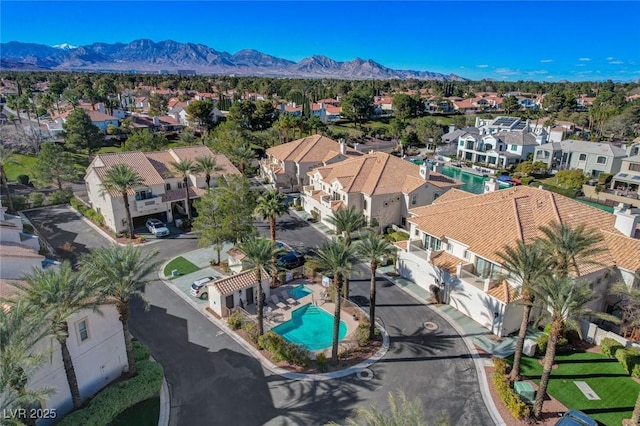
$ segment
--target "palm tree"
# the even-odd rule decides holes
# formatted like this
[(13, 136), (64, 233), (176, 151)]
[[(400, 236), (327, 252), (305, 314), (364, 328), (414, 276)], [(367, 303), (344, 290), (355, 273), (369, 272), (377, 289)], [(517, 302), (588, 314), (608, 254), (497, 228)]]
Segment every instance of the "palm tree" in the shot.
[(23, 276), (24, 283), (17, 283), (13, 285), (21, 292), (20, 297), (27, 304), (26, 308), (31, 315), (44, 317), (44, 327), (45, 333), (55, 338), (60, 346), (63, 364), (72, 398), (74, 409), (80, 408), (81, 400), (75, 369), (67, 344), (67, 340), (69, 336), (69, 319), (83, 310), (90, 310), (100, 313), (99, 308), (101, 300), (99, 289), (95, 283), (82, 281), (73, 271), (69, 263), (65, 262), (59, 268), (42, 270), (34, 268), (32, 274)]
[(369, 261), (371, 273), (370, 290), (370, 301), (369, 318), (370, 322), (369, 339), (373, 339), (375, 334), (375, 315), (376, 293), (376, 271), (383, 257), (392, 255), (395, 251), (394, 247), (389, 244), (382, 236), (372, 233), (368, 233), (356, 246), (356, 250), (360, 257)]
[(196, 158), (196, 163), (197, 163), (196, 167), (196, 171), (205, 173), (205, 179), (207, 188), (210, 188), (211, 174), (215, 171), (221, 170), (219, 166), (217, 166), (216, 159), (210, 156), (205, 156)]
[(552, 260), (551, 267), (560, 275), (567, 276), (572, 273), (580, 277), (579, 264), (597, 264), (592, 258), (602, 250), (594, 245), (603, 240), (601, 236), (591, 229), (587, 229), (585, 225), (581, 224), (575, 227), (555, 221), (548, 226), (541, 227), (540, 230), (543, 234), (542, 242), (543, 247), (547, 254)]
[[(286, 204), (286, 197), (277, 190), (268, 190), (259, 197), (255, 210), (255, 213), (260, 216), (264, 220), (268, 220), (270, 228), (270, 237), (272, 242), (276, 243), (276, 219), (288, 212), (288, 207)], [(276, 257), (272, 257), (272, 262), (273, 266), (272, 271), (272, 284), (275, 285), (277, 281)]]
[(134, 188), (144, 184), (144, 180), (133, 168), (126, 164), (117, 164), (108, 170), (102, 184), (102, 192), (118, 193), (122, 196), (127, 217), (127, 222), (130, 240), (134, 238), (134, 232), (133, 221), (131, 216), (129, 200), (129, 192), (134, 192)]
[(178, 162), (171, 162), (170, 164), (178, 174), (182, 177), (183, 181), (183, 185), (185, 192), (185, 208), (189, 221), (191, 221), (192, 217), (190, 206), (189, 187), (188, 181), (190, 176), (197, 171), (197, 165), (191, 160), (186, 159)]
[(336, 291), (333, 331), (332, 360), (334, 364), (338, 363), (339, 328), (340, 322), (341, 304), (343, 279), (349, 276), (357, 260), (355, 251), (353, 247), (347, 245), (343, 239), (333, 238), (320, 249), (316, 250), (314, 262), (317, 266), (319, 270), (333, 276), (333, 284)]
[[(344, 237), (345, 245), (350, 246), (351, 242), (352, 234), (365, 226), (366, 222), (363, 214), (357, 210), (353, 206), (347, 209), (342, 208), (332, 214), (334, 215), (330, 217), (326, 220), (336, 228), (336, 234)], [(349, 296), (349, 286), (348, 277), (346, 277), (344, 285), (344, 296), (347, 300)]]
[(262, 286), (262, 271), (270, 273), (274, 267), (272, 259), (285, 252), (276, 246), (274, 242), (264, 238), (251, 237), (239, 244), (238, 249), (246, 256), (245, 260), (255, 269), (256, 278), (258, 286), (257, 305), (258, 332), (261, 336), (264, 332), (263, 306), (264, 302)]
[(518, 240), (515, 247), (509, 246), (505, 247), (504, 251), (496, 253), (502, 260), (502, 266), (509, 274), (509, 276), (515, 278), (520, 284), (520, 293), (523, 306), (523, 316), (516, 344), (513, 364), (509, 379), (513, 381), (520, 379), (520, 366), (522, 354), (534, 298), (531, 290), (539, 283), (541, 279), (548, 275), (550, 262), (543, 252), (541, 243), (537, 240), (535, 242), (527, 244), (522, 240)]
[(576, 321), (590, 311), (585, 305), (598, 297), (591, 290), (589, 284), (585, 282), (577, 281), (567, 275), (552, 275), (544, 278), (531, 290), (539, 303), (549, 312), (551, 323), (548, 342), (543, 364), (543, 369), (533, 408), (533, 415), (538, 418), (541, 412), (556, 353), (556, 346), (566, 326), (576, 327)]
[(9, 212), (13, 213), (15, 211), (11, 197), (9, 191), (8, 182), (6, 174), (5, 166), (15, 163), (13, 156), (13, 151), (2, 144), (0, 147), (0, 181), (1, 187), (6, 197), (7, 205)]
[(237, 165), (240, 171), (243, 175), (245, 174), (247, 165), (251, 164), (252, 160), (256, 157), (255, 151), (246, 145), (239, 145), (241, 146), (234, 147), (231, 153), (231, 158), (233, 162)]
[(150, 283), (153, 279), (150, 275), (160, 264), (151, 260), (158, 253), (154, 252), (145, 253), (131, 245), (123, 246), (113, 244), (107, 247), (96, 248), (80, 259), (82, 281), (95, 283), (100, 289), (103, 295), (111, 299), (115, 305), (122, 326), (128, 365), (128, 375), (133, 376), (137, 374), (128, 323), (130, 312), (130, 300), (134, 297), (140, 297), (145, 301), (143, 292), (146, 284)]

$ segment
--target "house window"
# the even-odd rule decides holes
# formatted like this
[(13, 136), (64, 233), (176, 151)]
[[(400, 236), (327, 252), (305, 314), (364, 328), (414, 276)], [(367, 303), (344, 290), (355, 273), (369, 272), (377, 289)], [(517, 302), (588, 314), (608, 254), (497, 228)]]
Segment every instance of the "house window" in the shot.
[(367, 210), (368, 207), (368, 203), (366, 199), (364, 199), (363, 202), (363, 210)]
[(580, 154), (579, 159), (579, 161), (586, 161), (587, 155), (585, 154)]
[(414, 231), (414, 236), (418, 236), (419, 234), (419, 229), (416, 228)]
[(464, 259), (466, 260), (470, 260), (471, 258), (471, 253), (467, 250), (465, 250), (464, 255)]
[(451, 243), (447, 243), (446, 246), (446, 251), (450, 252), (452, 249), (452, 247)]
[(425, 234), (424, 241), (424, 245), (425, 249), (430, 249), (433, 251), (437, 251), (441, 250), (441, 244), (442, 244), (441, 240), (434, 237), (428, 234)]
[(606, 164), (606, 157), (604, 156), (598, 156), (597, 159), (597, 164)]
[(166, 183), (165, 188), (167, 190), (171, 190), (171, 185), (170, 183)]
[(180, 180), (177, 184), (178, 189), (182, 189), (183, 187), (183, 182), (180, 182)]
[(411, 198), (411, 204), (412, 206), (417, 204), (417, 195), (412, 195)]
[(146, 189), (148, 190), (137, 191), (135, 195), (135, 199), (139, 201), (139, 200), (143, 200), (152, 198), (152, 192), (150, 189)]
[(631, 164), (630, 162), (628, 169), (630, 171), (636, 171), (640, 172), (640, 164)]
[(513, 152), (517, 151), (517, 145), (513, 144), (512, 144), (510, 148), (510, 151), (514, 151)]
[(87, 319), (84, 319), (76, 323), (76, 327), (78, 335), (79, 338), (81, 342), (83, 342), (89, 338), (88, 327)]
[(459, 144), (459, 146), (464, 146), (465, 142), (464, 141), (460, 141)]

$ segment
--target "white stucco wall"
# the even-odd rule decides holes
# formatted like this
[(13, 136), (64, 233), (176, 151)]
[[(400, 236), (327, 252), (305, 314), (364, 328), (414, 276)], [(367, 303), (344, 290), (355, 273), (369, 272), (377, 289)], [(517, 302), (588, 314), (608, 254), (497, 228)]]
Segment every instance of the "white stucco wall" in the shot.
[(450, 291), (449, 304), (465, 315), (471, 318), (494, 333), (499, 336), (503, 336), (502, 322), (501, 318), (504, 312), (504, 303), (488, 295), (482, 290), (458, 280), (450, 283)]
[[(209, 306), (219, 317), (224, 317), (222, 306), (226, 306), (226, 297), (230, 294), (219, 294), (214, 285), (208, 285), (208, 296)], [(257, 289), (257, 284), (243, 289), (241, 295), (237, 291), (233, 293), (234, 307), (240, 306), (240, 299), (246, 304), (246, 292), (252, 290), (254, 293), (254, 303), (257, 303), (258, 298)], [(262, 290), (265, 294), (266, 300), (267, 302), (270, 295), (269, 278), (261, 280)]]

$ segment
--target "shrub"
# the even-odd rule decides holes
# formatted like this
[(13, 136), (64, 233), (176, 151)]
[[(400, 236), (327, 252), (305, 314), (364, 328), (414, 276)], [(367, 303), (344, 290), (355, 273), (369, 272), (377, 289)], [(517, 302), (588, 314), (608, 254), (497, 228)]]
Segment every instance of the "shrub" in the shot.
[(250, 321), (248, 321), (243, 324), (242, 328), (247, 334), (249, 339), (252, 343), (257, 344), (259, 339), (259, 337), (258, 328), (256, 324)]
[(28, 175), (20, 174), (22, 175), (18, 175), (16, 179), (19, 183), (26, 186), (28, 185), (30, 181), (30, 177)]
[(288, 342), (281, 336), (272, 331), (269, 331), (258, 338), (258, 344), (259, 346), (270, 353), (276, 362), (285, 361), (295, 365), (308, 366), (310, 360), (308, 351), (302, 347)]
[(34, 233), (34, 229), (32, 225), (28, 223), (23, 223), (23, 232), (28, 234), (32, 234)]
[[(23, 210), (28, 207), (27, 201), (28, 201), (26, 197), (22, 195), (12, 195), (11, 198), (13, 205), (15, 211), (18, 211)], [(6, 198), (7, 197), (3, 196), (1, 197), (2, 201), (2, 205), (6, 207), (7, 205)]]
[(132, 343), (134, 360), (137, 362), (141, 361), (148, 360), (150, 356), (150, 352), (149, 350), (145, 345), (138, 341), (133, 341)]
[(128, 380), (115, 383), (102, 390), (89, 401), (80, 409), (69, 414), (55, 425), (60, 426), (73, 426), (77, 425), (92, 426), (101, 426), (109, 423), (119, 414), (128, 408), (140, 402), (155, 396), (159, 393), (164, 375), (163, 369), (159, 364), (149, 360), (144, 360), (136, 363), (139, 374)]
[(633, 368), (633, 369), (631, 373), (632, 377), (640, 379), (640, 364), (636, 364)]
[(39, 192), (33, 192), (29, 194), (29, 200), (32, 206), (35, 207), (40, 207), (44, 204), (45, 198), (44, 194), (43, 194)]
[[(544, 334), (539, 336), (536, 340), (537, 349), (540, 354), (544, 354), (546, 351), (549, 339), (549, 334)], [(556, 345), (556, 348), (561, 351), (565, 349), (568, 344), (568, 340), (564, 337), (560, 337)]]
[(322, 372), (326, 372), (327, 370), (327, 363), (328, 359), (324, 353), (319, 353), (316, 357), (316, 362), (318, 366), (319, 371)]
[(640, 350), (635, 348), (629, 348), (625, 349), (619, 349), (615, 352), (615, 356), (629, 374), (631, 374), (636, 366), (640, 363)]
[(227, 323), (233, 330), (237, 330), (243, 327), (243, 318), (238, 310), (237, 312), (233, 312), (227, 319)]
[(72, 191), (68, 188), (64, 190), (61, 190), (63, 191), (58, 190), (50, 194), (48, 199), (49, 199), (50, 204), (61, 204), (68, 203), (72, 197), (73, 196)]
[(528, 185), (536, 179), (532, 177), (522, 177), (523, 178), (520, 178), (522, 186), (523, 185)]
[(360, 323), (357, 328), (355, 332), (355, 337), (358, 345), (362, 347), (367, 345), (369, 341), (369, 331), (370, 323), (366, 321)]
[(608, 357), (612, 358), (616, 358), (616, 353), (619, 349), (623, 349), (625, 347), (621, 343), (614, 339), (610, 338), (605, 338), (600, 342), (600, 346), (602, 354)]
[(504, 359), (494, 357), (493, 359), (495, 371), (493, 377), (494, 384), (499, 396), (513, 416), (515, 418), (519, 420), (529, 416), (529, 409), (525, 403), (521, 400), (519, 396), (511, 387), (510, 382), (506, 375), (506, 367), (507, 365)]

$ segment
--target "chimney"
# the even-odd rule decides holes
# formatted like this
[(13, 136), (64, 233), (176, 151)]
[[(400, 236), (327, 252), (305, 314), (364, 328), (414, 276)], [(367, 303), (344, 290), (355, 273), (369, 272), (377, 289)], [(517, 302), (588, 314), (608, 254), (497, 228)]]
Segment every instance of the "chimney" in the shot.
[(455, 124), (450, 124), (449, 127), (449, 133), (451, 133), (455, 131), (456, 129), (456, 128)]
[(159, 120), (157, 116), (154, 116), (153, 119), (153, 124), (156, 128), (157, 127), (160, 125)]
[(354, 144), (354, 149), (357, 151), (359, 151), (359, 144), (360, 143), (356, 142)]
[(482, 193), (488, 193), (497, 191), (499, 187), (499, 185), (496, 179), (494, 178), (490, 178), (486, 183), (485, 181), (484, 192)]
[(429, 164), (425, 160), (419, 167), (419, 173), (422, 178), (426, 181), (428, 181), (429, 180), (430, 170)]
[(342, 155), (346, 155), (346, 144), (345, 140), (341, 138), (342, 139), (339, 139), (340, 148), (340, 152)]
[(623, 234), (629, 237), (635, 237), (639, 216), (640, 218), (640, 209), (632, 208), (628, 205), (620, 202), (614, 209), (614, 214), (616, 218), (615, 223), (615, 228)]

